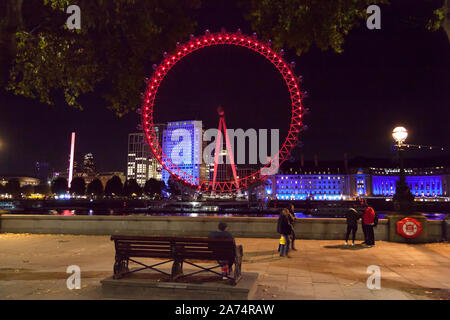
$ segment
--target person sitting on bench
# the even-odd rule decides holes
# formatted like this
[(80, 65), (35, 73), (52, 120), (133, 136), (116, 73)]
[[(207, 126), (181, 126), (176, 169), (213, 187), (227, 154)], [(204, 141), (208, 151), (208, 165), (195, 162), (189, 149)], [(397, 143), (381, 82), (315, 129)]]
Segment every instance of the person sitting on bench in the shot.
[[(220, 222), (218, 225), (218, 231), (214, 231), (209, 234), (209, 238), (224, 238), (233, 239), (233, 243), (235, 243), (234, 236), (233, 238), (232, 234), (227, 231), (226, 232), (227, 226), (228, 225), (224, 222)], [(227, 279), (227, 277), (231, 272), (233, 261), (229, 261), (219, 260), (218, 262), (221, 267), (222, 274), (223, 280)]]

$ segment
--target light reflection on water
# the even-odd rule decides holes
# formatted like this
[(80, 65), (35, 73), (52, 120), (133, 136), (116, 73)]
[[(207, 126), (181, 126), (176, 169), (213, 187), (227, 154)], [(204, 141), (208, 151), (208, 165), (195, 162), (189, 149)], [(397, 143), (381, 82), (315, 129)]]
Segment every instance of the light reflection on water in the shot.
[[(131, 215), (154, 216), (174, 216), (197, 217), (261, 217), (274, 218), (278, 217), (278, 214), (254, 213), (245, 214), (241, 213), (204, 213), (190, 212), (168, 213), (133, 213), (123, 212), (119, 210), (115, 211), (109, 211), (102, 210), (96, 211), (92, 209), (87, 210), (53, 210), (50, 214), (66, 216), (83, 215), (95, 216), (96, 215), (109, 215), (122, 216)], [(341, 218), (344, 216), (324, 215), (313, 215), (300, 212), (295, 212), (296, 218)], [(442, 220), (449, 214), (435, 213), (425, 213), (424, 216), (429, 220)], [(389, 213), (387, 212), (377, 212), (379, 219), (384, 219)]]

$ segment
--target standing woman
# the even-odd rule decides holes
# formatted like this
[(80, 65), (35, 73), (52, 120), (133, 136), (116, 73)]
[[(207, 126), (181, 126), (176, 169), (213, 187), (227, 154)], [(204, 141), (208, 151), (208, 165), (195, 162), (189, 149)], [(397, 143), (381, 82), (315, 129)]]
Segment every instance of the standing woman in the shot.
[(290, 214), (288, 210), (284, 208), (280, 213), (279, 220), (278, 218), (277, 230), (280, 235), (285, 239), (285, 244), (281, 245), (280, 256), (284, 256), (289, 257), (288, 255), (290, 243), (290, 239), (289, 238), (292, 232), (292, 226), (290, 222)]
[[(361, 225), (364, 237), (364, 242), (362, 243), (363, 245), (367, 244), (367, 231), (366, 227), (364, 223), (364, 219), (361, 219)], [(361, 201), (361, 208), (362, 206), (360, 213), (361, 211), (361, 216), (363, 216), (365, 212), (368, 207), (367, 201), (365, 200), (363, 201)]]
[(374, 223), (375, 217), (375, 213), (373, 208), (369, 207), (367, 207), (364, 213), (362, 218), (364, 226), (366, 230), (366, 237), (367, 235), (365, 247), (371, 247), (375, 245), (374, 235), (374, 231), (375, 221)]
[(360, 217), (358, 211), (351, 207), (348, 211), (346, 216), (347, 228), (345, 241), (345, 245), (348, 245), (348, 241), (350, 233), (352, 233), (352, 246), (354, 246), (356, 231), (357, 233), (357, 223)]

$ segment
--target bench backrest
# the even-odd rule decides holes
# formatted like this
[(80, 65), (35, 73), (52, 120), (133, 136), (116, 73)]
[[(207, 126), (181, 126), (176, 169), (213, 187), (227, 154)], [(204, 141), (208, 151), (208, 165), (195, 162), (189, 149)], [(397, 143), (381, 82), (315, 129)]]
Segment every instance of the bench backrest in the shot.
[(235, 244), (232, 239), (221, 239), (181, 237), (165, 237), (143, 236), (112, 236), (111, 240), (115, 241), (116, 253), (119, 255), (131, 257), (151, 257), (181, 259), (221, 260), (229, 260), (233, 261), (236, 253)]

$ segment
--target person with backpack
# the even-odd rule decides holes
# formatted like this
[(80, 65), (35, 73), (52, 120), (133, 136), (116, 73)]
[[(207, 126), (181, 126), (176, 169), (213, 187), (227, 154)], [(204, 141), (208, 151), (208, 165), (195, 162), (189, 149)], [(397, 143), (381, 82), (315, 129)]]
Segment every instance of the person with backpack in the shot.
[(374, 232), (375, 221), (375, 217), (376, 217), (374, 209), (371, 207), (367, 207), (362, 217), (363, 221), (364, 228), (366, 229), (366, 233), (367, 235), (365, 247), (371, 247), (375, 245)]

